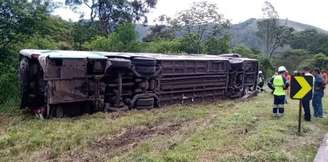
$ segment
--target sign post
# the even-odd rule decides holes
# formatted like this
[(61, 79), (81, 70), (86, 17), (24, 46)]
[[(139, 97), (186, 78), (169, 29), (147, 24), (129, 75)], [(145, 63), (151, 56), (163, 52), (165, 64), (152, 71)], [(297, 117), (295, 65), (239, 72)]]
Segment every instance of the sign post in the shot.
[(302, 102), (300, 99), (299, 104), (299, 114), (298, 127), (298, 132), (300, 136), (301, 133), (301, 129), (302, 115)]
[(292, 76), (291, 78), (290, 95), (291, 99), (295, 100), (299, 100), (299, 112), (298, 129), (298, 133), (301, 134), (302, 113), (302, 100), (306, 100), (310, 101), (312, 98), (313, 76)]

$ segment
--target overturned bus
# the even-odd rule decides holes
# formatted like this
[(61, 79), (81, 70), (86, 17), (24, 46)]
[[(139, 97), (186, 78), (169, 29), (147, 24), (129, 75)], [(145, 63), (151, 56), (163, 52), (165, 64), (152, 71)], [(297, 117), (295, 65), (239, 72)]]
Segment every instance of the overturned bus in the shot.
[(78, 115), (84, 113), (90, 113), (100, 111), (125, 111), (131, 109), (148, 109), (173, 104), (179, 104), (226, 98), (238, 98), (244, 96), (245, 94), (256, 90), (258, 70), (258, 64), (257, 60), (239, 57), (238, 55), (171, 55), (144, 53), (131, 53), (72, 51), (48, 50), (31, 50), (28, 49), (20, 51), (20, 74), (22, 98), (21, 101), (21, 108), (27, 108), (31, 110), (40, 117), (58, 117)]

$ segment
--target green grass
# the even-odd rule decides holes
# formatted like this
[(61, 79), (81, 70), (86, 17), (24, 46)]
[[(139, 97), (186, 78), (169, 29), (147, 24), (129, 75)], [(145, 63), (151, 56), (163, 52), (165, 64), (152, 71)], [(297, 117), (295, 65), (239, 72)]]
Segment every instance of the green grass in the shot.
[[(303, 123), (303, 133), (300, 137), (297, 133), (298, 104), (294, 101), (290, 101), (286, 108), (286, 115), (281, 119), (275, 119), (271, 117), (272, 98), (270, 94), (264, 93), (246, 102), (234, 101), (218, 101), (214, 103), (181, 106), (179, 105), (161, 109), (154, 109), (150, 111), (132, 111), (124, 113), (100, 113), (73, 118), (45, 120), (41, 121), (23, 112), (7, 113), (0, 113), (0, 161), (119, 161), (312, 161), (315, 155), (321, 139), (328, 130), (328, 119), (315, 119), (311, 122)], [(130, 137), (126, 134), (137, 134)], [(328, 106), (326, 101), (324, 107)]]

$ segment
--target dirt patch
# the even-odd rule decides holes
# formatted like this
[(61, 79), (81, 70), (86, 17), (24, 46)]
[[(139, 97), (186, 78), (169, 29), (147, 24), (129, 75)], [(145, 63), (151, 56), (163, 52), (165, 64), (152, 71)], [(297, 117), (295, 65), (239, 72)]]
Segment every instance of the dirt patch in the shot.
[(116, 120), (117, 119), (128, 115), (128, 112), (111, 112), (107, 114), (106, 113), (106, 117), (109, 119)]
[(163, 135), (170, 134), (173, 132), (177, 131), (181, 126), (181, 124), (169, 124), (171, 125), (163, 126), (159, 126), (151, 128), (147, 127), (133, 128), (129, 128), (122, 134), (111, 139), (101, 139), (95, 142), (93, 145), (95, 148), (100, 147), (106, 147), (109, 149), (113, 149), (127, 145), (143, 140), (147, 139), (155, 135)]
[(31, 161), (49, 161), (49, 160), (54, 158), (54, 155), (50, 148), (45, 148), (40, 152), (34, 152), (31, 156), (31, 158), (30, 156)]
[(132, 128), (128, 128), (123, 132), (112, 137), (103, 137), (96, 140), (88, 145), (88, 147), (82, 150), (76, 150), (68, 154), (65, 158), (59, 161), (103, 161), (111, 159), (116, 156), (128, 151), (135, 147), (143, 141), (159, 135), (171, 135), (178, 131), (182, 126), (184, 122), (179, 122), (177, 123), (161, 123), (161, 125), (149, 126), (136, 127)]

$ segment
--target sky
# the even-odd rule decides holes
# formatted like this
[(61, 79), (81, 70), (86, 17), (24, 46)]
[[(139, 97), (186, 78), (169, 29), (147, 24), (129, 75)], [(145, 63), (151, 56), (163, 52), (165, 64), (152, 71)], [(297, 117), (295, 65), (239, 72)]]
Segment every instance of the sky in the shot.
[[(283, 19), (287, 19), (315, 26), (323, 29), (328, 30), (328, 0), (269, 0), (273, 4), (279, 15)], [(234, 24), (242, 22), (250, 18), (262, 18), (262, 8), (264, 4), (264, 0), (206, 0), (212, 3), (216, 3), (219, 9), (219, 13), (223, 14), (225, 18), (230, 20)], [(193, 2), (201, 1), (203, 0), (158, 0), (156, 8), (151, 10), (151, 11), (148, 15), (150, 25), (158, 16), (165, 14), (169, 16), (175, 16), (178, 12), (182, 10), (187, 9), (191, 6)], [(53, 15), (58, 15), (67, 20), (77, 21), (79, 18), (79, 14), (74, 13), (68, 8), (60, 8), (55, 11)], [(87, 18), (88, 9), (85, 6), (81, 11), (85, 13)], [(66, 0), (55, 0), (60, 2), (64, 2)]]

